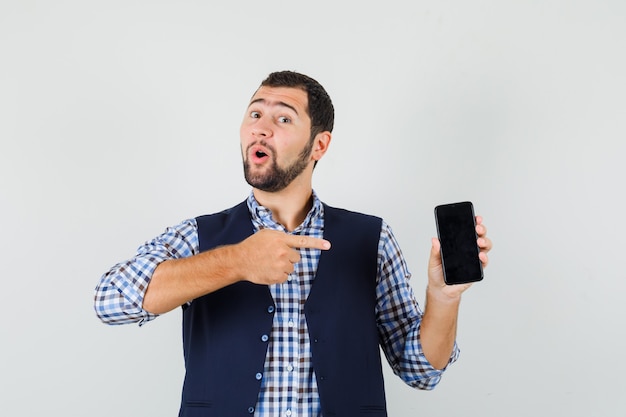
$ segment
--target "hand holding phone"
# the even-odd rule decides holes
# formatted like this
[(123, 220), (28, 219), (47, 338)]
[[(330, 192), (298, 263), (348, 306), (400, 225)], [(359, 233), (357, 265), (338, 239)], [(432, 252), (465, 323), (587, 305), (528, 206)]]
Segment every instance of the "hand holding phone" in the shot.
[(484, 278), (482, 264), (479, 258), (479, 248), (477, 243), (476, 224), (473, 205), (470, 201), (435, 206), (435, 216), (439, 240), (441, 244), (441, 257), (445, 283), (449, 285), (480, 281)]

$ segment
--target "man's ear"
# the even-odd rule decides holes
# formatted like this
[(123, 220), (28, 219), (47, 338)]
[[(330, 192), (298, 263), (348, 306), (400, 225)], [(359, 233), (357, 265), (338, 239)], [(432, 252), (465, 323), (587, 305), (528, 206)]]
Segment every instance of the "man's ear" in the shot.
[(332, 134), (328, 131), (324, 131), (317, 134), (314, 139), (314, 143), (311, 156), (313, 160), (318, 161), (322, 158), (328, 149), (332, 138)]

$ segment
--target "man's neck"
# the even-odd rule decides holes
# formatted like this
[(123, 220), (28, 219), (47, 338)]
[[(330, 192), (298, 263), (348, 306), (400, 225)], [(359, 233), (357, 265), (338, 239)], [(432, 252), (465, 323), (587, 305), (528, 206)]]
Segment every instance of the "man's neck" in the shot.
[(303, 222), (311, 208), (313, 203), (311, 186), (305, 187), (292, 183), (286, 188), (278, 192), (267, 192), (256, 189), (253, 189), (254, 196), (258, 203), (272, 212), (272, 216), (275, 221), (283, 226), (289, 231), (293, 231)]

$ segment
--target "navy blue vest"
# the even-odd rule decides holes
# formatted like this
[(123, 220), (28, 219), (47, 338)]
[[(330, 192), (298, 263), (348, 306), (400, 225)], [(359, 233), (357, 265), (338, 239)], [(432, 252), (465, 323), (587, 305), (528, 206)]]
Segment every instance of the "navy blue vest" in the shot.
[[(305, 306), (305, 313), (311, 342), (313, 365), (316, 374), (323, 416), (327, 417), (386, 416), (385, 396), (375, 312), (376, 299), (377, 251), (382, 219), (330, 207), (324, 205), (324, 237), (332, 243), (332, 249), (322, 252), (314, 282)], [(215, 417), (251, 416), (258, 398), (275, 308), (269, 287), (242, 281), (194, 300), (183, 312), (183, 343), (186, 371), (179, 417)], [(238, 243), (254, 233), (246, 202), (220, 213), (196, 218), (201, 252), (222, 245)]]

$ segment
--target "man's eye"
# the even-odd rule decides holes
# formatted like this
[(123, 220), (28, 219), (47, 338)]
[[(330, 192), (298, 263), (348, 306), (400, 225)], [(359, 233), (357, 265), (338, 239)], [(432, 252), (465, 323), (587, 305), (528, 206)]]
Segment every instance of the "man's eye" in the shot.
[(250, 113), (250, 117), (255, 118), (260, 118), (260, 113), (256, 111), (253, 111)]
[(283, 116), (278, 118), (279, 123), (290, 123), (291, 121), (292, 120), (287, 117), (285, 117)]

